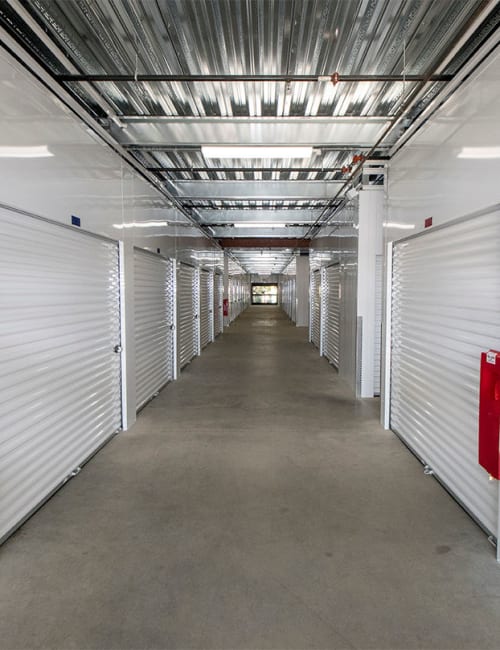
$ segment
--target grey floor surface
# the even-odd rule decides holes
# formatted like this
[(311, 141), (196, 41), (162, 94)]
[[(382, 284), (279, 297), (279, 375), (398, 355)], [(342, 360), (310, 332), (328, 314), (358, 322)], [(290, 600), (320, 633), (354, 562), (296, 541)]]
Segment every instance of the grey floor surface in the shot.
[(295, 328), (277, 308), (255, 307), (248, 310), (141, 413), (135, 427), (115, 438), (0, 549), (0, 648), (89, 649), (407, 649), (500, 649), (500, 570), (484, 534), (393, 435), (379, 428), (376, 401), (353, 401), (332, 368), (307, 341), (305, 328)]

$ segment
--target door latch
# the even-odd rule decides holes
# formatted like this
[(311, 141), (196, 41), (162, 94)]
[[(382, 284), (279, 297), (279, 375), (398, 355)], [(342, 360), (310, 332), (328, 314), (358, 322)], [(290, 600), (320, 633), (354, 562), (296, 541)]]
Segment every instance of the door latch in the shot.
[(114, 353), (118, 354), (122, 352), (122, 346), (119, 344), (118, 344), (114, 346)]

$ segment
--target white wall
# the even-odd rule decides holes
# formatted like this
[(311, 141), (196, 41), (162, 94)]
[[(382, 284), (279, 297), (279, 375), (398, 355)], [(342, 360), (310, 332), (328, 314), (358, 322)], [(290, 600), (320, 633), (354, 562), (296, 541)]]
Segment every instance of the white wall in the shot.
[[(408, 229), (386, 228), (386, 242), (423, 230), (425, 217), (433, 216), (433, 226), (485, 208), (500, 202), (500, 56), (499, 52), (492, 56), (476, 71), (465, 82), (394, 157), (389, 164), (388, 203), (388, 222), (415, 227)], [(484, 148), (483, 154), (497, 154), (492, 158), (469, 159), (458, 157), (465, 147), (477, 147)]]
[[(192, 226), (187, 218), (169, 204), (168, 200), (103, 141), (66, 106), (8, 53), (0, 47), (0, 154), (2, 147), (23, 147), (46, 146), (52, 155), (48, 157), (30, 158), (0, 157), (0, 203), (70, 225), (72, 214), (79, 217), (83, 229), (113, 238), (130, 241), (135, 245), (161, 251), (164, 255), (210, 266), (217, 263), (222, 269), (222, 254), (219, 248), (197, 228)], [(140, 223), (169, 221), (178, 224), (168, 227), (141, 227)], [(140, 224), (131, 228), (120, 229), (121, 224)]]
[[(167, 198), (90, 129), (77, 115), (6, 51), (0, 47), (0, 204), (21, 210), (65, 224), (71, 224), (72, 215), (80, 217), (82, 229), (122, 241), (122, 268), (124, 347), (124, 421), (126, 428), (135, 422), (134, 304), (133, 246), (139, 246), (201, 267), (224, 269), (224, 255), (218, 246), (197, 228), (179, 211), (172, 207)], [(45, 157), (6, 157), (6, 147), (47, 147), (51, 155)], [(149, 223), (167, 221), (173, 225), (145, 227)], [(241, 269), (231, 260), (231, 271), (241, 273)], [(135, 226), (123, 228), (126, 224)]]

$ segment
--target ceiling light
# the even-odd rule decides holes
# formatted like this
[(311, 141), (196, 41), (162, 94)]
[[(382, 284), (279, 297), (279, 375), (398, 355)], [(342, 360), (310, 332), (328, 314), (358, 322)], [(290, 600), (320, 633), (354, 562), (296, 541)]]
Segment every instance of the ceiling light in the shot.
[(483, 147), (463, 147), (461, 151), (458, 155), (458, 158), (469, 159), (489, 159), (500, 158), (500, 147), (496, 146), (487, 146)]
[(202, 155), (207, 159), (213, 158), (248, 159), (273, 158), (287, 159), (290, 158), (310, 158), (313, 153), (313, 147), (309, 146), (201, 146)]
[(287, 227), (287, 223), (277, 223), (269, 222), (265, 223), (261, 222), (239, 222), (234, 224), (234, 228), (282, 228)]
[(117, 229), (141, 228), (164, 227), (170, 224), (166, 221), (151, 221), (147, 222), (129, 222), (118, 224), (113, 224), (113, 227)]
[(391, 222), (384, 222), (382, 226), (386, 228), (403, 229), (414, 229), (416, 225), (412, 224), (407, 224)]
[(53, 157), (54, 155), (49, 149), (47, 145), (40, 146), (0, 146), (0, 158), (32, 158)]

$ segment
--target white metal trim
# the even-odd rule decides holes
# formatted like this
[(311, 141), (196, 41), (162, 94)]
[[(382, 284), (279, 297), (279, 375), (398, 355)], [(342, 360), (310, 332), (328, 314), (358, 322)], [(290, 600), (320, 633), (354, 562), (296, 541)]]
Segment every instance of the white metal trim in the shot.
[(382, 352), (383, 364), (383, 374), (381, 380), (381, 422), (384, 429), (389, 430), (390, 426), (391, 379), (391, 370), (392, 340), (391, 336), (392, 328), (392, 273), (393, 245), (391, 241), (387, 246), (385, 284), (385, 304), (383, 324), (383, 348)]

